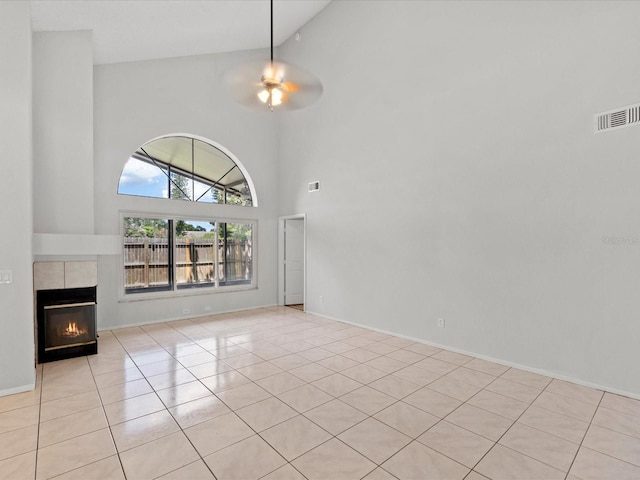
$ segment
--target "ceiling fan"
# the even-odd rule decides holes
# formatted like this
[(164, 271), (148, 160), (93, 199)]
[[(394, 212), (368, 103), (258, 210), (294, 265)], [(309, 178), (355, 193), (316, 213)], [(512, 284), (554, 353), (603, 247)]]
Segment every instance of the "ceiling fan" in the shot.
[(270, 0), (270, 24), (271, 40), (270, 61), (266, 64), (261, 61), (252, 62), (240, 65), (228, 73), (226, 77), (226, 83), (233, 97), (240, 103), (254, 110), (295, 110), (307, 107), (316, 101), (321, 95), (323, 90), (321, 82), (310, 72), (301, 67), (280, 61), (274, 61), (273, 50), (273, 0)]

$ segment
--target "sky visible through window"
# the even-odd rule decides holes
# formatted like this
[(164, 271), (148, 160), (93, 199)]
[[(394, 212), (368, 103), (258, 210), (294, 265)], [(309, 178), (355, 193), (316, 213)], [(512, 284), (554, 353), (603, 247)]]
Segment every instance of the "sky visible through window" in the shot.
[(167, 176), (162, 170), (155, 166), (145, 162), (130, 158), (123, 170), (120, 180), (119, 189), (119, 193), (123, 194), (145, 196), (159, 198), (168, 198), (167, 181)]
[(204, 203), (244, 206), (254, 206), (250, 184), (244, 174), (240, 165), (220, 149), (206, 142), (185, 136), (166, 136), (146, 143), (130, 156), (122, 171), (118, 187), (118, 194), (151, 198), (157, 198)]
[[(156, 166), (134, 158), (130, 158), (122, 172), (118, 192), (121, 194), (159, 198), (168, 198), (168, 192), (167, 188), (168, 182), (166, 171)], [(192, 182), (190, 178), (186, 183), (186, 193), (190, 196), (192, 201), (212, 203), (217, 203), (216, 190), (206, 184), (196, 180)], [(193, 185), (194, 194), (191, 196), (191, 189)]]
[[(154, 165), (132, 158), (130, 158), (123, 170), (120, 181), (119, 189), (119, 193), (129, 195), (150, 197), (157, 198), (168, 198), (167, 181), (167, 177), (165, 172)], [(195, 192), (195, 198), (199, 197), (209, 189), (208, 185), (196, 181), (194, 182)], [(208, 222), (190, 221), (187, 223), (198, 229), (203, 228), (207, 232), (211, 231), (212, 225)], [(212, 198), (211, 194), (206, 194), (205, 197)]]

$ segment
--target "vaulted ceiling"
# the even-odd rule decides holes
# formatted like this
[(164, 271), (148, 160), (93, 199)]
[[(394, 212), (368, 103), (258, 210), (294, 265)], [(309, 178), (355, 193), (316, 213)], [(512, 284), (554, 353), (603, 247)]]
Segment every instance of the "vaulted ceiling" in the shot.
[[(270, 13), (269, 0), (31, 0), (33, 31), (52, 31), (91, 30), (93, 34), (95, 64), (100, 64), (245, 50), (270, 47)], [(329, 4), (331, 0), (274, 0), (274, 43), (277, 47)]]

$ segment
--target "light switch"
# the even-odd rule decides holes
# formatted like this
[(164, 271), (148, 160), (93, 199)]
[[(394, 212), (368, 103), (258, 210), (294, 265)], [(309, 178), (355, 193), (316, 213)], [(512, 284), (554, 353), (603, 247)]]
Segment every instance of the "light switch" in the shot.
[(12, 270), (0, 270), (0, 284), (8, 284), (12, 283)]

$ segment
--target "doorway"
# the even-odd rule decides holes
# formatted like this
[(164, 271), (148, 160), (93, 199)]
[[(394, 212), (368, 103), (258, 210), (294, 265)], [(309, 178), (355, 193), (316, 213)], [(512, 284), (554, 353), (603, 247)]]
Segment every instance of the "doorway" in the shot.
[(304, 311), (305, 295), (305, 283), (306, 277), (305, 273), (306, 263), (305, 253), (306, 237), (306, 218), (304, 214), (280, 217), (279, 226), (279, 304), (292, 307)]

